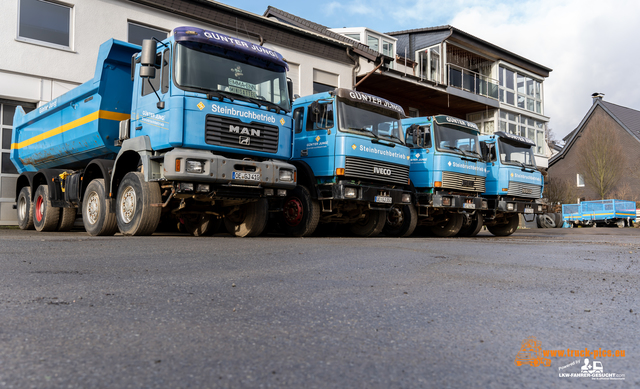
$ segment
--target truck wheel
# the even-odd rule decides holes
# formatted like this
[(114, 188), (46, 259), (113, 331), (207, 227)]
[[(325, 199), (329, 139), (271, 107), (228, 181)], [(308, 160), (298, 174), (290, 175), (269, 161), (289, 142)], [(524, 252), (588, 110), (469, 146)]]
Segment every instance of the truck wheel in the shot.
[(562, 216), (562, 213), (556, 213), (552, 214), (554, 215), (555, 228), (562, 228), (564, 224), (564, 220)]
[(439, 237), (450, 237), (454, 236), (459, 232), (462, 227), (463, 222), (464, 218), (462, 214), (454, 213), (455, 214), (450, 214), (449, 219), (445, 222), (441, 224), (431, 227), (433, 234)]
[(88, 184), (82, 203), (82, 216), (84, 227), (88, 234), (92, 236), (113, 236), (118, 229), (115, 212), (110, 212), (105, 191), (104, 179), (94, 179)]
[(417, 225), (417, 213), (415, 208), (411, 203), (406, 205), (397, 205), (391, 208), (387, 214), (387, 217), (385, 225), (383, 229), (383, 233), (388, 236), (397, 237), (407, 237), (412, 235)]
[(33, 215), (35, 229), (40, 232), (43, 231), (55, 231), (57, 228), (60, 215), (60, 208), (52, 207), (49, 199), (48, 190), (48, 186), (45, 184), (38, 187), (35, 194), (35, 207)]
[(207, 214), (185, 214), (182, 218), (185, 229), (193, 236), (197, 237), (204, 236), (211, 236), (217, 232), (221, 224), (221, 220), (214, 216)]
[(317, 200), (312, 199), (309, 190), (302, 186), (298, 185), (285, 200), (283, 207), (283, 223), (281, 223), (284, 231), (288, 236), (301, 237), (310, 236), (316, 229), (318, 225), (320, 217), (320, 206)]
[(123, 235), (138, 236), (151, 235), (156, 229), (159, 223), (161, 215), (161, 208), (151, 206), (151, 204), (156, 204), (161, 202), (161, 193), (160, 188), (157, 182), (146, 182), (142, 173), (138, 172), (129, 172), (124, 177), (119, 187), (118, 191), (116, 207), (116, 217), (118, 228)]
[(58, 225), (57, 230), (61, 232), (70, 231), (73, 227), (76, 219), (77, 213), (77, 208), (61, 208), (59, 221)]
[(354, 235), (362, 237), (368, 237), (377, 236), (381, 232), (385, 225), (387, 211), (381, 210), (369, 210), (365, 212), (365, 217), (350, 225), (350, 230)]
[(268, 202), (266, 198), (262, 198), (257, 201), (242, 205), (239, 210), (229, 215), (224, 218), (224, 223), (227, 230), (231, 235), (238, 237), (251, 237), (260, 235), (266, 227), (268, 219)]
[(512, 214), (507, 217), (507, 223), (498, 225), (491, 226), (487, 226), (487, 228), (493, 235), (498, 236), (508, 236), (512, 234), (516, 231), (519, 224), (519, 214)]
[(482, 227), (483, 223), (483, 218), (480, 213), (476, 212), (475, 215), (465, 216), (463, 225), (460, 230), (456, 236), (463, 237), (474, 237), (478, 234)]
[(33, 208), (31, 198), (31, 187), (23, 187), (19, 193), (17, 204), (17, 215), (19, 229), (26, 230), (34, 229)]

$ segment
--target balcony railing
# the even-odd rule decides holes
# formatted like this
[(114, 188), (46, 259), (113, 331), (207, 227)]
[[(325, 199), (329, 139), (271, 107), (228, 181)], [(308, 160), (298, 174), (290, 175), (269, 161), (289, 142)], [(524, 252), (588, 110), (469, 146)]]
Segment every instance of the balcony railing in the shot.
[(448, 86), (457, 88), (476, 94), (499, 100), (499, 88), (497, 80), (488, 77), (452, 64), (448, 64)]

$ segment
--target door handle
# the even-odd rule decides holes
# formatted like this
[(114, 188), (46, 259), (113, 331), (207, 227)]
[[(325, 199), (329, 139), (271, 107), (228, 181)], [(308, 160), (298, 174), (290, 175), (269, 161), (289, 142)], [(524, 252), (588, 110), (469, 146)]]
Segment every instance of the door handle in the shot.
[(300, 155), (301, 157), (305, 157), (308, 156), (308, 150), (304, 149), (306, 150), (301, 150)]

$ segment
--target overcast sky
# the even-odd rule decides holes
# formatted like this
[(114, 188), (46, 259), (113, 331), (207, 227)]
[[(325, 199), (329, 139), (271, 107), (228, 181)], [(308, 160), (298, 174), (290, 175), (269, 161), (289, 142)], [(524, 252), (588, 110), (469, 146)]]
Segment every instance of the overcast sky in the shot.
[(367, 27), (380, 32), (387, 32), (444, 25), (448, 24), (554, 70), (544, 82), (545, 115), (550, 117), (549, 126), (559, 140), (578, 125), (592, 104), (591, 93), (604, 92), (606, 101), (634, 109), (640, 110), (640, 71), (632, 65), (640, 63), (640, 52), (637, 40), (640, 35), (640, 0), (529, 0), (514, 1), (494, 0), (345, 0), (337, 1), (265, 0), (225, 0), (221, 2), (262, 15), (269, 5), (303, 18), (332, 28), (347, 27)]

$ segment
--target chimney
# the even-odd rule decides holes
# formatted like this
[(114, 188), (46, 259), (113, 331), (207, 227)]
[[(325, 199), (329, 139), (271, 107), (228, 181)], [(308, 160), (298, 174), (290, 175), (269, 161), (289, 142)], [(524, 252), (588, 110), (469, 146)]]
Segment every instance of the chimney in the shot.
[(592, 94), (593, 104), (595, 104), (598, 100), (602, 100), (604, 95), (603, 93), (596, 92)]

